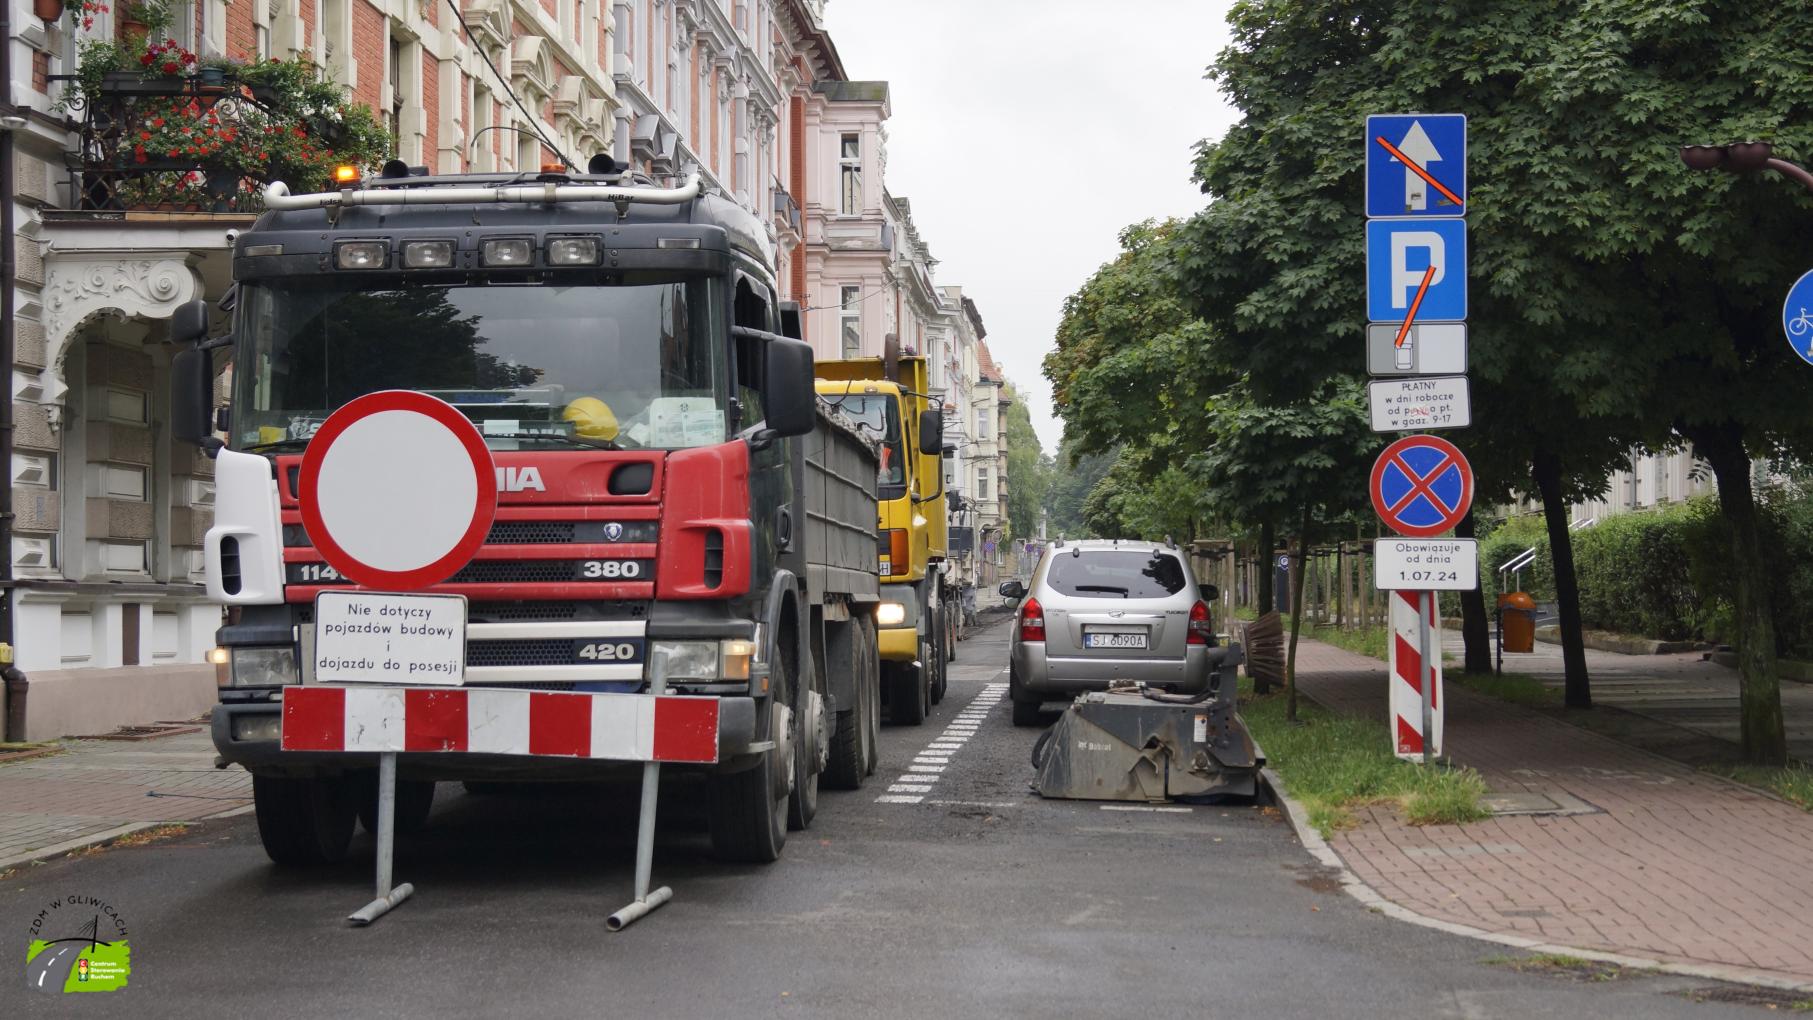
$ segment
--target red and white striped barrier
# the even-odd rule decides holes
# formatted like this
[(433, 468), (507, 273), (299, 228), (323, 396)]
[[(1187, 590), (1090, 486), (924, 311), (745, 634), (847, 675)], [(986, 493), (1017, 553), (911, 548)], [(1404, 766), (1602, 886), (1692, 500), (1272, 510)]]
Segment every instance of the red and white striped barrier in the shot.
[(289, 688), (284, 691), (280, 744), (284, 751), (379, 752), (436, 752), (565, 757), (649, 762), (716, 763), (719, 749), (719, 702), (712, 697), (572, 693), (465, 688), (343, 687), (310, 685)]
[[(1428, 672), (1423, 666), (1418, 629), (1418, 612), (1425, 593), (1413, 591), (1391, 591), (1389, 601), (1392, 636), (1390, 652), (1389, 706), (1395, 752), (1401, 759), (1421, 761), (1423, 752), (1422, 713), (1422, 683)], [(1443, 711), (1440, 620), (1434, 606), (1437, 600), (1430, 597), (1431, 607), (1427, 623), (1431, 628), (1430, 647), (1434, 654), (1434, 680), (1432, 697), (1433, 757), (1440, 757), (1443, 745)]]

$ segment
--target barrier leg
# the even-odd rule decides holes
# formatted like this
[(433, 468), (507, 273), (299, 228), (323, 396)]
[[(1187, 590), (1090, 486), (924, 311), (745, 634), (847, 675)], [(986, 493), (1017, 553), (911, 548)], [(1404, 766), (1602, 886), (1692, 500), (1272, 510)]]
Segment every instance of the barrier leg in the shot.
[(407, 882), (392, 888), (395, 830), (396, 755), (391, 751), (380, 755), (378, 785), (378, 825), (376, 855), (376, 898), (347, 918), (349, 924), (362, 927), (368, 925), (407, 899), (413, 892), (413, 885)]
[[(640, 802), (635, 873), (634, 900), (607, 918), (606, 925), (611, 932), (620, 931), (671, 900), (673, 894), (670, 887), (650, 888), (656, 824), (660, 764), (652, 761), (644, 765)], [(651, 661), (650, 693), (656, 695), (665, 693), (666, 669), (666, 655), (657, 653)]]

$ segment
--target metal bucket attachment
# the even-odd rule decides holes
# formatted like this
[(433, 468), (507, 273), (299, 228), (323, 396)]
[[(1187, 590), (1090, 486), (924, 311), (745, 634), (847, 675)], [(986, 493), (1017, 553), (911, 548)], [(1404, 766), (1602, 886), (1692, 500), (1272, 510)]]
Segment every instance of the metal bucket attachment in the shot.
[(1033, 748), (1033, 763), (1039, 774), (1034, 790), (1046, 798), (1154, 802), (1199, 800), (1220, 795), (1253, 796), (1257, 791), (1257, 774), (1265, 762), (1236, 709), (1232, 667), (1240, 661), (1239, 645), (1213, 649), (1216, 679), (1207, 695), (1194, 702), (1139, 688), (1118, 688), (1079, 695)]

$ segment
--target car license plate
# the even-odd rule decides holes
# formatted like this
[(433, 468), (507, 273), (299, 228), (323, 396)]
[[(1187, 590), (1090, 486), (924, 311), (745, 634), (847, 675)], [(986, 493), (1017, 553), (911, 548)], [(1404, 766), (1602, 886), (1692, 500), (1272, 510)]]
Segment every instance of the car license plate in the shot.
[(1085, 632), (1084, 637), (1085, 648), (1142, 649), (1147, 648), (1147, 635), (1140, 633), (1119, 633)]

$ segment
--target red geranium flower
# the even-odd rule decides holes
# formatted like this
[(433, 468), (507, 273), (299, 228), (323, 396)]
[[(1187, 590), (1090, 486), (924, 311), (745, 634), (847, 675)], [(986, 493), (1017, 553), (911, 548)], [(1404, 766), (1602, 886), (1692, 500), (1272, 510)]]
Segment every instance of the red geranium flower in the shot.
[(162, 66), (164, 73), (168, 75), (175, 75), (181, 70), (180, 65), (174, 62), (165, 62)]

